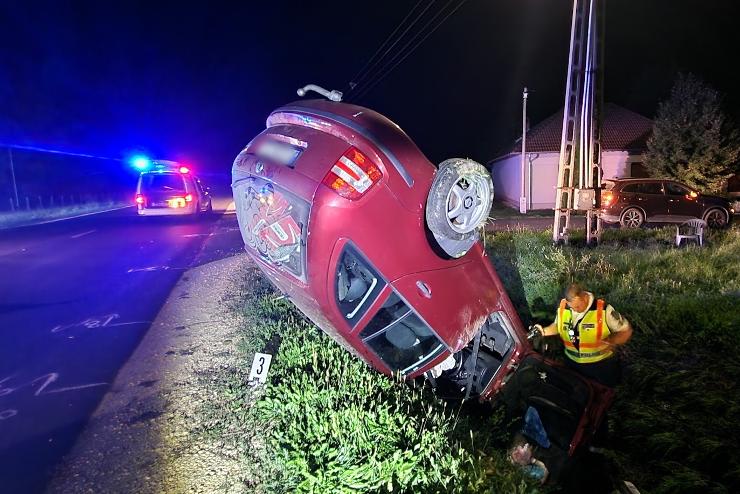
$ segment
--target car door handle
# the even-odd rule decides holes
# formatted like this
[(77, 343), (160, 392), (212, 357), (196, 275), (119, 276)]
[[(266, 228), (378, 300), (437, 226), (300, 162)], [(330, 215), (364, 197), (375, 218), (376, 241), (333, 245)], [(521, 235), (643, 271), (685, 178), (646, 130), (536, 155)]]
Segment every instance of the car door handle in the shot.
[(420, 280), (416, 282), (416, 286), (419, 294), (424, 297), (430, 299), (432, 295), (431, 289), (428, 284)]

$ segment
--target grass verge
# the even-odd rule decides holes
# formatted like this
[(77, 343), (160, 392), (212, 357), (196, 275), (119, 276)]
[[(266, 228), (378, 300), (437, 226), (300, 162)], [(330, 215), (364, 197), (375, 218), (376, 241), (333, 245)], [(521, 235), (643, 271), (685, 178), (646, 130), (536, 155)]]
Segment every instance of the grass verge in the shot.
[[(610, 416), (611, 444), (609, 459), (615, 477), (632, 479), (644, 492), (740, 492), (740, 454), (736, 448), (740, 418), (740, 350), (735, 340), (740, 320), (740, 228), (710, 233), (706, 248), (673, 248), (673, 228), (630, 231), (608, 230), (598, 248), (578, 248), (579, 238), (573, 238), (574, 246), (552, 247), (550, 232), (515, 231), (487, 235), (487, 251), (525, 323), (551, 321), (564, 284), (576, 279), (612, 304), (632, 321), (636, 334), (622, 354), (627, 373)], [(372, 371), (316, 329), (286, 301), (280, 300), (255, 270), (244, 282), (240, 296), (228, 309), (247, 316), (239, 348), (241, 366), (210, 380), (214, 399), (203, 409), (200, 433), (217, 437), (230, 449), (239, 451), (249, 491), (263, 492), (535, 492), (538, 488), (523, 478), (504, 458), (508, 426), (498, 412), (483, 418), (445, 404), (422, 388), (415, 388)], [(254, 351), (260, 350), (275, 354), (268, 385), (255, 390), (245, 384)]]
[[(248, 315), (239, 348), (243, 365), (236, 373), (205, 377), (219, 389), (207, 406), (203, 408), (201, 434), (219, 437), (225, 448), (242, 452), (242, 462), (250, 482), (244, 487), (258, 492), (532, 492), (535, 488), (504, 457), (505, 434), (502, 414), (495, 413), (482, 418), (463, 412), (434, 397), (425, 387), (414, 387), (373, 371), (318, 330), (286, 301), (277, 299), (275, 292), (254, 271), (245, 282), (242, 301), (229, 308)], [(254, 389), (245, 384), (254, 351), (264, 350), (275, 354), (268, 383), (264, 388)]]
[(551, 322), (563, 287), (568, 281), (578, 280), (612, 304), (633, 323), (635, 335), (622, 354), (626, 372), (610, 417), (611, 434), (614, 448), (612, 458), (617, 471), (647, 491), (661, 493), (698, 492), (740, 492), (740, 454), (736, 446), (740, 440), (740, 348), (736, 341), (740, 320), (740, 229), (736, 226), (728, 230), (711, 233), (704, 248), (693, 247), (677, 249), (673, 246), (675, 228), (628, 231), (606, 230), (601, 246), (591, 249), (576, 247), (555, 248), (551, 244), (549, 232), (505, 232), (488, 236), (488, 251), (524, 322)]

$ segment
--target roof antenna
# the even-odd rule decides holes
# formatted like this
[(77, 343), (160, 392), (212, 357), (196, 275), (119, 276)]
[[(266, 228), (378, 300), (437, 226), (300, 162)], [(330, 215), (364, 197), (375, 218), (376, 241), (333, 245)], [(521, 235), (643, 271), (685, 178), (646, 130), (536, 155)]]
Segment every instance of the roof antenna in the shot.
[(339, 102), (342, 100), (343, 93), (339, 91), (335, 90), (329, 91), (319, 86), (313, 84), (309, 84), (297, 90), (297, 94), (302, 97), (305, 96), (308, 91), (312, 91), (316, 92), (320, 94), (326, 98), (332, 101)]

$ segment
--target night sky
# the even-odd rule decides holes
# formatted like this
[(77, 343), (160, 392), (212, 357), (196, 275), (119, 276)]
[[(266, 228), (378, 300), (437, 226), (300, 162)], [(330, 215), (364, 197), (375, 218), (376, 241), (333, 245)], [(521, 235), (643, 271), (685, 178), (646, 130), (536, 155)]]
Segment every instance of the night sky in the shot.
[[(308, 82), (347, 92), (350, 81), (418, 0), (297, 2), (275, 1), (210, 2), (8, 1), (0, 6), (0, 143), (26, 144), (117, 157), (139, 149), (161, 158), (183, 160), (212, 171), (227, 171), (236, 153), (261, 129), (270, 110), (298, 98), (294, 90)], [(396, 121), (435, 163), (452, 156), (469, 156), (484, 163), (515, 138), (521, 127), (521, 94), (524, 84), (535, 91), (529, 97), (530, 122), (537, 123), (563, 106), (572, 1), (562, 0), (469, 0), (414, 52), (358, 102), (355, 97), (368, 86), (360, 84), (348, 99), (376, 110)], [(693, 71), (726, 95), (726, 110), (736, 119), (740, 116), (739, 71), (734, 67), (739, 44), (738, 1), (689, 1), (607, 0), (605, 99), (651, 117), (679, 71)], [(426, 20), (446, 5), (449, 12), (461, 0), (437, 0), (410, 33), (416, 33)], [(402, 41), (392, 51), (393, 55), (406, 43)], [(373, 72), (365, 81), (377, 80)], [(429, 3), (422, 0), (417, 11)]]

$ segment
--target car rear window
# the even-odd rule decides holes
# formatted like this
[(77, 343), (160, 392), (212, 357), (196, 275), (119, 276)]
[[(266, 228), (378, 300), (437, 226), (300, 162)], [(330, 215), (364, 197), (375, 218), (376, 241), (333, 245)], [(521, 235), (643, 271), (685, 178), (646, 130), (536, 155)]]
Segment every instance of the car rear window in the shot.
[(397, 295), (394, 291), (379, 311), (361, 332), (360, 336), (365, 344), (392, 370), (407, 374), (413, 372), (442, 353), (445, 348), (441, 341), (424, 321)]
[(663, 192), (661, 183), (657, 182), (649, 182), (647, 183), (638, 183), (625, 185), (622, 189), (623, 192), (633, 193), (652, 194), (662, 194)]
[(180, 192), (185, 191), (185, 184), (182, 175), (178, 173), (149, 173), (142, 176), (142, 188), (145, 190), (152, 190), (175, 191)]

